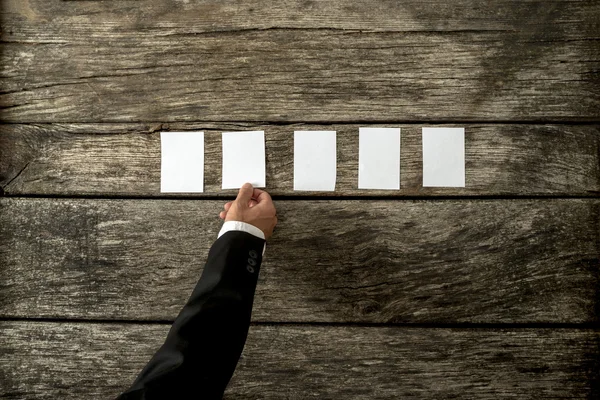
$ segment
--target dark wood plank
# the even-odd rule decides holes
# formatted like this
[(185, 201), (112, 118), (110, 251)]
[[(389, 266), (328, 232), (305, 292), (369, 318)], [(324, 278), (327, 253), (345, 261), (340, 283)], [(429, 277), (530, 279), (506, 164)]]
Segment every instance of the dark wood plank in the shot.
[(273, 195), (304, 196), (307, 192), (293, 192), (293, 130), (336, 130), (338, 146), (338, 180), (335, 192), (315, 192), (307, 194), (325, 196), (450, 196), (511, 195), (597, 196), (600, 192), (600, 125), (571, 126), (563, 125), (466, 125), (466, 188), (422, 188), (421, 125), (393, 125), (402, 127), (401, 170), (401, 191), (358, 190), (358, 125), (264, 125), (220, 123), (192, 124), (156, 124), (10, 125), (0, 125), (0, 185), (6, 194), (144, 196), (169, 196), (160, 192), (160, 130), (204, 130), (206, 139), (205, 170), (205, 193), (190, 196), (231, 196), (235, 191), (221, 191), (221, 131), (236, 130), (266, 130), (267, 188)]
[(236, 5), (171, 1), (127, 1), (117, 6), (112, 2), (58, 2), (33, 0), (3, 2), (1, 120), (10, 122), (252, 121), (341, 122), (500, 120), (505, 121), (596, 121), (600, 118), (599, 65), (600, 40), (597, 33), (600, 6), (594, 1), (519, 2), (495, 1), (484, 6), (474, 1), (409, 3), (383, 1), (346, 4), (289, 1), (273, 8), (264, 1), (253, 12), (247, 0)]
[[(589, 330), (560, 330), (544, 329), (500, 330), (283, 326), (252, 326), (241, 362), (226, 393), (225, 399), (263, 399), (315, 398), (324, 399), (461, 398), (491, 399), (506, 398), (564, 398), (593, 399), (598, 395), (600, 333)], [(4, 377), (0, 389), (0, 398), (39, 399), (107, 399), (115, 396), (128, 385), (164, 339), (169, 326), (159, 325), (0, 322), (0, 373)]]
[[(277, 201), (280, 223), (268, 248), (257, 291), (254, 320), (270, 322), (488, 322), (597, 322), (600, 287), (598, 230), (600, 200), (371, 201)], [(0, 316), (144, 320), (172, 320), (187, 299), (200, 274), (208, 250), (221, 226), (217, 215), (223, 201), (151, 200), (90, 200), (2, 198), (0, 204)]]
[[(489, 0), (485, 4), (472, 0), (456, 0), (449, 4), (440, 0), (421, 1), (409, 0), (400, 2), (376, 0), (323, 0), (319, 1), (284, 0), (274, 3), (267, 0), (240, 0), (233, 2), (182, 1), (178, 0), (122, 0), (116, 3), (110, 0), (80, 0), (58, 1), (30, 0), (4, 0), (0, 14), (3, 30), (1, 38), (6, 41), (30, 41), (35, 39), (61, 43), (69, 41), (85, 42), (87, 38), (102, 39), (108, 35), (120, 38), (128, 38), (131, 32), (142, 35), (204, 33), (243, 30), (296, 29), (331, 29), (370, 32), (449, 32), (469, 30), (488, 31), (525, 31), (540, 30), (551, 22), (557, 26), (559, 31), (573, 37), (581, 37), (581, 30), (592, 31), (595, 26), (590, 14), (598, 14), (600, 7), (596, 1), (542, 0)], [(553, 37), (555, 30), (545, 30), (545, 36)]]

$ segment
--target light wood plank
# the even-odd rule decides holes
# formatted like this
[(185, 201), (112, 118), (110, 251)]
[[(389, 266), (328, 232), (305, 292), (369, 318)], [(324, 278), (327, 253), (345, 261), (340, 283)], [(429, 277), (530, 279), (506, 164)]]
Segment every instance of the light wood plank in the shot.
[[(598, 322), (599, 262), (598, 228), (600, 200), (405, 201), (284, 201), (276, 202), (280, 222), (268, 247), (258, 286), (253, 317), (258, 322), (426, 322)], [(221, 222), (216, 215), (225, 201), (17, 199), (0, 199), (0, 316), (146, 320), (173, 320), (194, 287)]]
[[(358, 190), (358, 125), (259, 125), (239, 123), (197, 123), (193, 124), (134, 124), (0, 125), (0, 186), (8, 195), (88, 195), (131, 196), (170, 196), (160, 193), (160, 130), (205, 130), (205, 192), (201, 194), (177, 194), (178, 197), (231, 196), (235, 191), (221, 189), (221, 131), (262, 130), (266, 131), (267, 190), (274, 195), (297, 196), (314, 195), (331, 197), (336, 196), (497, 196), (547, 195), (564, 196), (597, 196), (600, 192), (600, 127), (596, 125), (571, 126), (563, 125), (466, 125), (466, 188), (422, 188), (421, 125), (394, 125), (402, 128), (401, 167), (401, 190)], [(293, 130), (336, 130), (338, 147), (337, 178), (336, 192), (293, 192)]]
[[(598, 395), (599, 332), (585, 330), (560, 330), (544, 329), (500, 330), (283, 326), (253, 326), (242, 358), (224, 399), (274, 399), (307, 398), (332, 399), (461, 398), (491, 399), (506, 398), (560, 398), (593, 399)], [(0, 398), (39, 399), (111, 399), (127, 387), (165, 337), (168, 326), (140, 325), (10, 322), (1, 322), (0, 327), (0, 344), (3, 351), (0, 357), (0, 373), (4, 376), (0, 391)]]
[(126, 2), (116, 7), (113, 2), (10, 1), (4, 6), (2, 44), (2, 91), (0, 95), (1, 119), (6, 122), (265, 121), (321, 122), (474, 120), (497, 121), (598, 121), (600, 114), (600, 94), (597, 89), (600, 45), (596, 22), (600, 17), (598, 2), (495, 2), (489, 7), (470, 1), (395, 4), (387, 1), (338, 4), (287, 1), (267, 12), (267, 2), (262, 2), (253, 13), (248, 2), (230, 4), (160, 1)]

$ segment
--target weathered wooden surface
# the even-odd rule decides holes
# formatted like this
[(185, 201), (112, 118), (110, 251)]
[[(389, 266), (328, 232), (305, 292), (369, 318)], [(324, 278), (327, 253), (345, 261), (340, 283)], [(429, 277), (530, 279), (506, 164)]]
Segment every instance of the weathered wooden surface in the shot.
[(65, 195), (166, 196), (160, 193), (160, 130), (205, 130), (205, 193), (190, 196), (231, 196), (235, 191), (221, 191), (221, 132), (231, 130), (266, 130), (267, 188), (272, 195), (305, 196), (307, 192), (293, 192), (293, 130), (336, 130), (338, 147), (338, 179), (335, 192), (316, 192), (308, 194), (326, 196), (422, 196), (533, 195), (596, 196), (600, 191), (600, 125), (571, 126), (567, 125), (466, 125), (466, 188), (422, 188), (421, 125), (396, 125), (402, 127), (401, 170), (401, 189), (392, 191), (358, 190), (358, 125), (265, 125), (217, 123), (199, 124), (118, 124), (0, 125), (0, 185), (7, 194)]
[[(600, 200), (408, 201), (282, 201), (276, 203), (280, 222), (268, 249), (259, 282), (253, 316), (255, 321), (294, 322), (598, 322), (599, 264), (598, 224)], [(194, 287), (221, 222), (216, 216), (224, 201), (155, 200), (91, 200), (3, 198), (0, 202), (0, 315), (7, 317), (42, 317), (147, 320), (173, 320)]]
[[(265, 129), (267, 136), (267, 189), (276, 195), (293, 196), (293, 129), (338, 130), (338, 183), (336, 193), (300, 193), (327, 196), (485, 196), (497, 200), (389, 201), (292, 200), (277, 202), (280, 220), (261, 274), (247, 348), (226, 399), (284, 398), (363, 399), (384, 398), (599, 398), (600, 334), (596, 329), (520, 328), (511, 323), (598, 323), (600, 308), (600, 199), (517, 200), (519, 196), (596, 197), (600, 194), (600, 1), (491, 0), (487, 1), (289, 0), (273, 1), (137, 0), (109, 1), (0, 0), (0, 192), (17, 198), (0, 198), (0, 399), (110, 398), (126, 387), (164, 338), (169, 324), (135, 321), (172, 321), (193, 288), (220, 223), (216, 216), (224, 201), (160, 200), (30, 199), (17, 196), (163, 197), (159, 192), (160, 130), (205, 130), (207, 136), (205, 195), (227, 197), (233, 192), (220, 190), (220, 131)], [(466, 127), (466, 188), (422, 188), (420, 127), (429, 123), (453, 123)], [(358, 127), (372, 124), (402, 127), (401, 191), (357, 191)], [(438, 328), (445, 323), (504, 323), (506, 330)], [(40, 322), (29, 318), (131, 321), (127, 323)], [(424, 323), (421, 328), (378, 326), (391, 323)]]
[[(537, 399), (542, 398), (565, 398), (592, 399), (598, 396), (600, 334), (591, 330), (511, 329), (499, 330), (284, 326), (253, 326), (241, 361), (224, 399), (341, 399), (452, 398), (496, 399), (501, 398)], [(0, 387), (0, 397), (24, 399), (110, 399), (127, 387), (165, 337), (168, 326), (161, 325), (0, 322), (0, 373), (4, 382)]]
[(0, 116), (4, 122), (258, 121), (343, 122), (500, 120), (511, 121), (597, 121), (600, 114), (598, 22), (600, 7), (596, 1), (517, 2), (493, 1), (491, 6), (472, 1), (425, 3), (372, 2), (351, 3), (283, 2), (267, 14), (261, 12), (272, 5), (261, 2), (255, 14), (248, 3), (132, 1), (120, 2), (65, 2), (36, 0), (3, 2)]
[[(122, 0), (116, 3), (109, 0), (78, 0), (58, 1), (36, 0), (4, 0), (2, 10), (3, 40), (10, 41), (59, 40), (58, 44), (68, 41), (84, 41), (89, 37), (101, 40), (108, 35), (126, 38), (133, 32), (140, 35), (155, 36), (160, 33), (182, 34), (235, 31), (239, 30), (300, 29), (332, 29), (369, 32), (418, 32), (491, 31), (524, 32), (538, 31), (546, 37), (554, 37), (558, 31), (570, 38), (580, 38), (582, 30), (590, 33), (598, 24), (588, 15), (600, 13), (600, 6), (596, 1), (542, 0), (489, 0), (485, 4), (471, 0), (456, 0), (449, 4), (440, 0), (422, 1), (325, 0), (315, 1), (282, 0), (275, 3), (268, 0), (238, 0), (234, 2), (214, 2), (202, 0)], [(545, 29), (552, 22), (557, 29)]]

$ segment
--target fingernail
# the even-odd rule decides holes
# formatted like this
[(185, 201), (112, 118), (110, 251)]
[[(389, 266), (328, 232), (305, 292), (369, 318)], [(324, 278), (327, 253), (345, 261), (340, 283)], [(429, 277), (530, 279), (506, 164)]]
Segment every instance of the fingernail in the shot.
[(241, 187), (244, 188), (253, 188), (252, 184), (250, 183), (246, 183)]

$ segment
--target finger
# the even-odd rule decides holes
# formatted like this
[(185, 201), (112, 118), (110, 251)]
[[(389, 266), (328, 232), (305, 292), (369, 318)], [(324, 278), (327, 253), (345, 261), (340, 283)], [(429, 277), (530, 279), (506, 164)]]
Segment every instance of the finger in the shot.
[(231, 200), (230, 202), (229, 202), (224, 205), (224, 209), (226, 212), (229, 211), (229, 210), (231, 207), (233, 203)]
[(257, 201), (252, 199), (252, 201), (251, 199), (248, 205), (250, 209), (251, 208), (257, 205), (258, 203)]
[(225, 218), (227, 214), (227, 212), (225, 211), (221, 211), (219, 215), (219, 216), (221, 219), (225, 219)]
[(248, 183), (245, 183), (240, 189), (238, 195), (236, 199), (237, 202), (239, 202), (238, 206), (243, 207), (247, 207), (253, 195), (253, 188), (252, 184)]
[(257, 200), (257, 203), (261, 203), (264, 201), (268, 201), (266, 202), (272, 201), (271, 196), (265, 191), (260, 189), (254, 188), (252, 197)]

